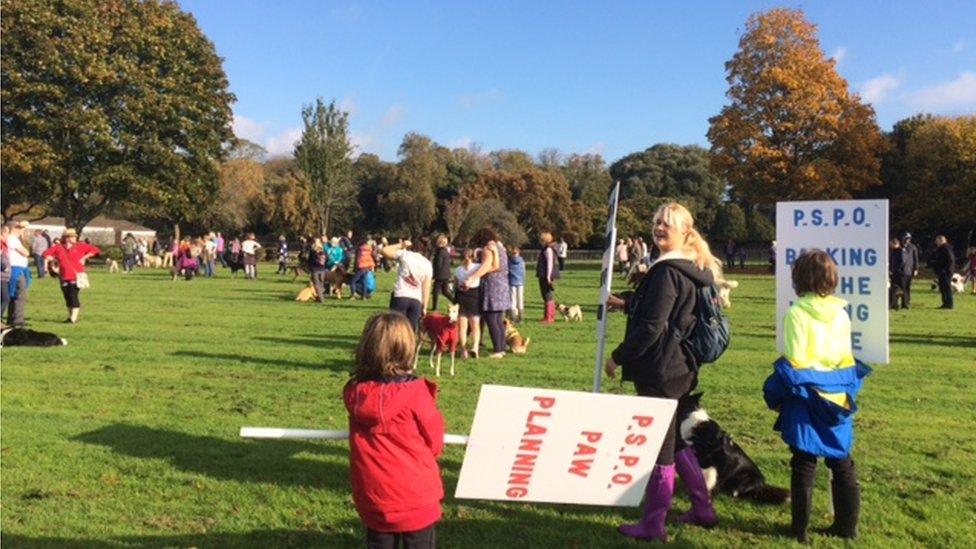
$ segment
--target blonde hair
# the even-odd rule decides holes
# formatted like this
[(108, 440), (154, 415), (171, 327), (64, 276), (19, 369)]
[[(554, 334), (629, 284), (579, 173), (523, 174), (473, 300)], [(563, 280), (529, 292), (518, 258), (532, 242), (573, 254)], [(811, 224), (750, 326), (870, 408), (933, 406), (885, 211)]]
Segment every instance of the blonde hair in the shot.
[(709, 269), (717, 280), (722, 277), (721, 263), (716, 259), (710, 250), (709, 244), (695, 228), (693, 216), (687, 208), (676, 202), (670, 202), (659, 207), (652, 220), (655, 225), (659, 220), (663, 220), (668, 226), (675, 227), (685, 235), (684, 241), (680, 248), (681, 252), (701, 269)]
[(413, 329), (408, 319), (399, 312), (384, 312), (372, 316), (367, 321), (355, 352), (356, 367), (352, 378), (358, 381), (390, 379), (400, 375), (412, 374), (413, 370), (415, 351), (415, 338)]

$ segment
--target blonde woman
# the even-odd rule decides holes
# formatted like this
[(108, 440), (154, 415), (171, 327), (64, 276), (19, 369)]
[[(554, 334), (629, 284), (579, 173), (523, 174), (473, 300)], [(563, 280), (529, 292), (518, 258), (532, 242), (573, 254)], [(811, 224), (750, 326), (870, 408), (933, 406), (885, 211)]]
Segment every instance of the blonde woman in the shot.
[[(696, 387), (698, 366), (694, 357), (684, 349), (671, 326), (687, 334), (694, 322), (698, 288), (713, 284), (720, 272), (720, 265), (713, 256), (707, 243), (695, 228), (691, 213), (677, 202), (660, 206), (654, 217), (652, 237), (662, 254), (644, 277), (629, 300), (609, 298), (607, 307), (624, 309), (628, 317), (624, 341), (613, 351), (604, 368), (609, 378), (614, 378), (619, 364), (623, 371), (623, 380), (632, 381), (639, 396), (677, 399), (689, 393)], [(643, 518), (639, 523), (619, 526), (619, 532), (631, 538), (666, 540), (665, 518), (671, 505), (676, 471), (687, 488), (692, 505), (691, 511), (681, 517), (681, 522), (707, 527), (714, 525), (717, 520), (698, 461), (692, 449), (682, 443), (673, 418), (646, 490)]]

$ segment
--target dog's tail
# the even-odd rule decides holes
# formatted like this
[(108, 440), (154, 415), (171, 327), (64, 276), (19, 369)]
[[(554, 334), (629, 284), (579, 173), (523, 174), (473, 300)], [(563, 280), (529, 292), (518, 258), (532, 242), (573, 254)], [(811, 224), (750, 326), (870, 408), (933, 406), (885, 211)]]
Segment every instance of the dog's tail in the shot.
[(758, 503), (774, 505), (780, 505), (790, 501), (790, 494), (789, 490), (763, 483), (754, 489), (742, 495), (742, 497), (748, 498)]

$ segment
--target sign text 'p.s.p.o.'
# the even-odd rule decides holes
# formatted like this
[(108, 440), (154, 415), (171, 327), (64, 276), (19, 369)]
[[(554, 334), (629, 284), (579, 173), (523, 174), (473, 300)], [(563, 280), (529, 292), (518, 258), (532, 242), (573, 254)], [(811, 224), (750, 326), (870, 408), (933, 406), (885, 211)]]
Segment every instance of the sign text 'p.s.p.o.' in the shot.
[(676, 401), (643, 397), (483, 385), (455, 494), (457, 498), (601, 505), (638, 506), (676, 406)]

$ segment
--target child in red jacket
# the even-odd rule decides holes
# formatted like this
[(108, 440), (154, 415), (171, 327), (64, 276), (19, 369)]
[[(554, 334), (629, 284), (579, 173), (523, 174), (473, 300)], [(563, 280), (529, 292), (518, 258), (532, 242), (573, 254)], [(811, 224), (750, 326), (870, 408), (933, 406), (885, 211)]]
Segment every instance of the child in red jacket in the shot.
[(368, 319), (356, 351), (356, 371), (342, 392), (349, 415), (350, 470), (353, 498), (358, 514), (367, 528), (367, 547), (397, 547), (402, 542), (404, 548), (435, 548), (435, 525), (440, 517), (443, 488), (437, 459), (443, 448), (444, 422), (435, 402), (436, 386), (433, 382), (412, 376), (416, 349), (413, 329), (406, 317), (396, 311), (376, 315)]

